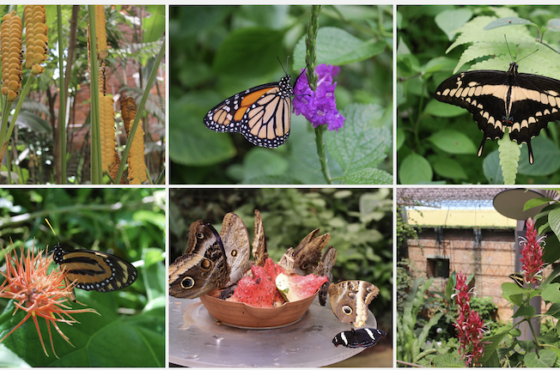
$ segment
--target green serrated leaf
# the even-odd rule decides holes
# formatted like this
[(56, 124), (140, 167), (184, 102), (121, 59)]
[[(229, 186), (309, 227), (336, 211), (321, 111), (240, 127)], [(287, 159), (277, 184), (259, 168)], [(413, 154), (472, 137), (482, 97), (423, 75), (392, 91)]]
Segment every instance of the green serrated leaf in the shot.
[(457, 29), (464, 25), (472, 16), (472, 11), (468, 9), (465, 8), (461, 9), (444, 10), (435, 17), (435, 21), (438, 26), (441, 30), (445, 32), (449, 39), (452, 40), (455, 34)]
[(502, 139), (498, 140), (500, 164), (504, 180), (505, 185), (511, 185), (515, 184), (515, 181), (520, 154), (520, 145), (510, 140), (507, 130)]
[(369, 168), (354, 172), (351, 173), (346, 176), (346, 183), (352, 185), (358, 185), (356, 184), (365, 185), (393, 185), (393, 178), (390, 174), (385, 171), (374, 168)]
[(483, 165), (483, 172), (486, 178), (490, 184), (503, 184), (504, 182), (501, 168), (499, 162), (499, 151), (497, 150), (492, 152), (484, 158)]
[[(354, 36), (342, 29), (333, 27), (324, 27), (319, 29), (316, 42), (317, 65), (322, 64), (341, 65), (364, 60), (380, 53), (385, 49), (385, 43), (381, 41), (377, 42), (370, 40), (364, 41)], [(305, 36), (303, 36), (297, 44), (294, 50), (294, 69), (299, 70), (306, 66), (305, 59), (306, 48), (305, 45)]]
[(490, 30), (496, 28), (508, 26), (510, 26), (532, 24), (536, 26), (534, 23), (528, 20), (522, 18), (516, 17), (504, 17), (506, 18), (501, 18), (493, 21), (488, 24), (488, 25), (484, 27), (484, 30)]

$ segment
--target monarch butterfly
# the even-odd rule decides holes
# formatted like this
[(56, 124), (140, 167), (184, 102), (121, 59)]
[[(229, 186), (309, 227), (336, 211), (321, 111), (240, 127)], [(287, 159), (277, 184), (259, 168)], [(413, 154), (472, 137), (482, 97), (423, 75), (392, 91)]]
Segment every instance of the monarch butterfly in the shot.
[(287, 74), (277, 82), (268, 83), (245, 90), (225, 100), (217, 105), (208, 112), (203, 120), (207, 128), (217, 132), (236, 132), (244, 135), (247, 140), (253, 144), (262, 147), (275, 148), (283, 144), (289, 135), (290, 129), (292, 105), (291, 98), (294, 94), (291, 83), (291, 76), (284, 70)]
[[(65, 278), (67, 286), (74, 282), (76, 288), (82, 289), (87, 291), (94, 290), (100, 292), (109, 292), (122, 289), (131, 285), (137, 279), (137, 270), (132, 264), (118, 257), (104, 252), (89, 250), (79, 250), (68, 252), (64, 251), (58, 243), (53, 250), (53, 261), (68, 273)], [(75, 301), (75, 296), (72, 290), (72, 300)]]
[(524, 282), (524, 277), (522, 274), (518, 273), (513, 273), (515, 274), (510, 274), (509, 277), (510, 278), (520, 287), (523, 288)]

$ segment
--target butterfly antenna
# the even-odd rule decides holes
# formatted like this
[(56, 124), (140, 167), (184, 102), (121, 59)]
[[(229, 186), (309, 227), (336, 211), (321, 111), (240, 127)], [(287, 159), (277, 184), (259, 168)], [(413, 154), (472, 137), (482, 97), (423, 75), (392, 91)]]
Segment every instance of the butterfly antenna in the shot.
[[(279, 62), (280, 63), (282, 68), (287, 76), (288, 74), (288, 73), (282, 64), (278, 56), (277, 57), (277, 58)], [(288, 59), (289, 61), (289, 57), (288, 55)]]
[(518, 61), (518, 63), (524, 59), (530, 56), (538, 51), (540, 49), (536, 49), (536, 50), (525, 56)]
[(505, 33), (504, 36), (507, 48), (508, 48), (508, 52), (510, 56), (510, 58), (512, 61), (513, 63), (513, 58), (511, 52), (509, 48), (509, 43), (507, 41), (507, 37)]
[[(48, 220), (48, 219), (45, 218), (46, 223), (47, 223), (54, 235), (58, 242), (58, 244), (60, 244), (60, 240), (59, 240), (57, 235), (52, 226)], [(47, 248), (47, 255), (48, 253), (48, 246)]]

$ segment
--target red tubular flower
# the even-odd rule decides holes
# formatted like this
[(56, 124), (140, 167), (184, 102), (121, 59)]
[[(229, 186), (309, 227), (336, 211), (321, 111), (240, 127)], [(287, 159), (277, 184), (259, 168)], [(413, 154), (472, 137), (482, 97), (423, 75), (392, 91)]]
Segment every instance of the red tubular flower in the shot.
[(458, 332), (458, 337), (460, 345), (459, 349), (459, 353), (464, 361), (466, 366), (477, 365), (479, 360), (484, 354), (484, 347), (485, 343), (481, 341), (486, 329), (483, 321), (477, 312), (471, 310), (470, 305), (471, 293), (466, 282), (467, 276), (460, 271), (457, 275), (457, 281), (455, 289), (457, 293), (452, 296), (457, 298), (456, 301), (459, 307), (459, 316), (455, 325)]
[(37, 317), (41, 317), (46, 320), (53, 353), (57, 356), (55, 351), (50, 328), (51, 323), (62, 337), (71, 345), (69, 338), (58, 327), (57, 322), (70, 324), (79, 323), (68, 314), (73, 313), (83, 313), (87, 312), (99, 314), (93, 309), (84, 309), (74, 310), (70, 309), (68, 298), (72, 293), (73, 285), (67, 286), (64, 281), (66, 272), (57, 268), (48, 273), (48, 269), (53, 257), (42, 257), (42, 250), (36, 255), (31, 250), (25, 255), (22, 247), (20, 257), (14, 251), (13, 256), (9, 253), (6, 254), (6, 273), (0, 272), (6, 279), (0, 287), (0, 297), (13, 299), (16, 307), (14, 314), (20, 309), (27, 312), (25, 318), (5, 336), (0, 341), (1, 342), (16, 330), (31, 317), (35, 324), (45, 355), (48, 356), (43, 341), (38, 323)]
[(521, 258), (523, 273), (526, 282), (536, 284), (543, 279), (540, 275), (546, 265), (542, 258), (544, 253), (543, 247), (540, 245), (546, 237), (537, 238), (537, 231), (535, 228), (535, 221), (529, 218), (526, 222), (527, 230), (525, 238), (520, 237), (520, 245), (522, 248), (521, 253), (523, 257)]

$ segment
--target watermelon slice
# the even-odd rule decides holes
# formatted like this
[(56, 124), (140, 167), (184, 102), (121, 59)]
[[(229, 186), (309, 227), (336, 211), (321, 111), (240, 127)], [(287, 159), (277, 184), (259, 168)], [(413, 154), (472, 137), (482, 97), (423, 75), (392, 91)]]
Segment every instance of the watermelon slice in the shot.
[(304, 276), (294, 275), (287, 275), (282, 273), (277, 276), (275, 281), (277, 289), (288, 302), (299, 301), (315, 294), (324, 283), (328, 281), (328, 277), (324, 276), (322, 277), (312, 274)]

